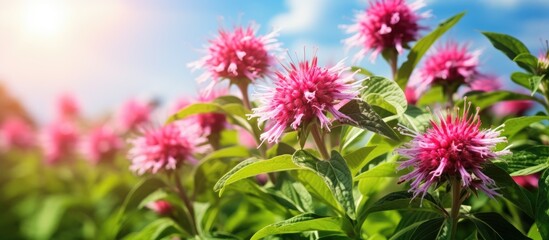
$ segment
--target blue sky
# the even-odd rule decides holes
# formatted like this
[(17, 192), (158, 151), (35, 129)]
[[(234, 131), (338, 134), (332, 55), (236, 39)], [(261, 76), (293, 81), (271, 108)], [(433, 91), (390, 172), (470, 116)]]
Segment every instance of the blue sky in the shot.
[[(351, 55), (353, 51), (346, 53), (340, 41), (347, 36), (337, 26), (351, 23), (355, 12), (363, 10), (367, 5), (367, 1), (289, 0), (279, 1), (256, 1), (250, 0), (228, 1), (147, 1), (143, 0), (97, 1), (73, 1), (53, 0), (60, 8), (59, 13), (65, 17), (57, 24), (66, 28), (53, 33), (33, 32), (32, 21), (45, 22), (31, 15), (31, 27), (20, 22), (27, 9), (35, 3), (31, 1), (0, 1), (0, 78), (25, 105), (39, 121), (46, 122), (53, 117), (53, 103), (57, 94), (70, 91), (79, 98), (85, 115), (91, 117), (114, 111), (126, 99), (132, 97), (157, 97), (168, 103), (180, 97), (193, 96), (199, 87), (194, 80), (201, 72), (191, 73), (186, 64), (201, 57), (200, 50), (206, 41), (214, 35), (221, 24), (228, 28), (253, 21), (261, 26), (259, 33), (265, 34), (271, 31), (275, 25), (282, 28), (279, 40), (287, 50), (301, 52), (304, 46), (309, 48), (317, 47), (320, 60), (325, 63), (334, 62)], [(466, 17), (445, 36), (460, 42), (468, 42), (472, 49), (483, 49), (481, 70), (486, 73), (497, 74), (507, 79), (511, 72), (518, 70), (511, 62), (493, 48), (479, 32), (484, 31), (502, 32), (513, 35), (524, 41), (536, 55), (543, 47), (541, 40), (549, 39), (549, 0), (468, 0), (464, 1), (428, 1), (424, 10), (431, 10), (433, 17), (422, 23), (433, 28), (439, 22), (461, 11), (467, 11)], [(387, 75), (388, 69), (385, 63), (379, 58), (374, 65), (366, 59), (359, 64), (380, 75)]]

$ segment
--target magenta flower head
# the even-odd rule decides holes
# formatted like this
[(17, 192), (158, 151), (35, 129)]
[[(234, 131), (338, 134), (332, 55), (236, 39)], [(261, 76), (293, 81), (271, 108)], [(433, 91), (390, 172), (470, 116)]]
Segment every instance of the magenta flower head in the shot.
[(156, 129), (144, 129), (143, 135), (130, 140), (131, 148), (129, 151), (128, 156), (131, 161), (130, 169), (140, 175), (142, 175), (147, 172), (155, 174), (161, 170), (174, 170), (181, 164), (186, 161), (193, 163), (197, 162), (193, 154), (203, 153), (207, 150), (206, 146), (201, 144), (208, 142), (206, 138), (202, 136), (200, 126), (191, 121), (179, 121), (179, 122), (166, 125)]
[(68, 161), (75, 156), (79, 138), (79, 134), (77, 129), (75, 125), (69, 121), (57, 121), (50, 125), (45, 128), (42, 137), (42, 147), (45, 158), (45, 162), (48, 164), (54, 164), (59, 163), (63, 161)]
[(420, 76), (422, 80), (421, 88), (428, 88), (429, 85), (438, 84), (445, 86), (458, 86), (465, 83), (468, 84), (478, 75), (478, 56), (480, 55), (480, 51), (469, 52), (466, 45), (460, 46), (454, 42), (448, 42), (447, 44), (437, 48), (435, 52), (428, 56), (422, 69), (420, 69)]
[(500, 102), (493, 106), (492, 110), (495, 115), (502, 118), (504, 117), (511, 116), (524, 116), (527, 111), (531, 109), (534, 105), (532, 101), (526, 100), (509, 100), (511, 101), (506, 101)]
[(481, 75), (475, 79), (469, 84), (470, 90), (475, 91), (489, 92), (493, 91), (500, 90), (502, 86), (501, 82), (502, 82), (500, 78), (496, 76), (490, 75)]
[(533, 174), (517, 176), (514, 176), (512, 177), (513, 179), (516, 183), (524, 188), (529, 189), (537, 189), (538, 187), (539, 180), (540, 176), (537, 172)]
[(82, 154), (93, 164), (97, 164), (104, 161), (112, 161), (116, 155), (117, 151), (123, 148), (124, 144), (123, 140), (121, 138), (114, 130), (107, 126), (99, 126), (99, 127), (92, 129), (90, 133), (86, 136), (82, 142), (81, 149)]
[(276, 72), (275, 86), (263, 86), (263, 92), (255, 94), (261, 103), (259, 107), (252, 109), (253, 114), (248, 117), (257, 117), (259, 124), (267, 121), (268, 130), (260, 135), (260, 140), (264, 142), (266, 140), (270, 143), (277, 142), (287, 127), (297, 130), (300, 127), (307, 126), (310, 122), (318, 121), (321, 128), (329, 129), (331, 122), (325, 114), (329, 112), (337, 119), (343, 119), (350, 120), (350, 118), (338, 111), (337, 106), (340, 102), (356, 98), (359, 93), (360, 85), (362, 81), (357, 81), (353, 79), (354, 74), (345, 74), (351, 68), (343, 67), (343, 61), (341, 61), (331, 68), (320, 67), (317, 63), (317, 58), (315, 55), (311, 61), (305, 60), (296, 64), (290, 62), (290, 66), (285, 66), (286, 72)]
[(151, 202), (147, 204), (146, 203), (146, 207), (150, 209), (156, 213), (157, 214), (163, 216), (169, 215), (172, 211), (173, 209), (171, 203), (165, 200), (156, 200), (158, 201)]
[(459, 179), (463, 187), (475, 191), (480, 190), (492, 197), (498, 194), (492, 187), (496, 184), (493, 180), (484, 174), (482, 170), (484, 164), (498, 157), (509, 153), (509, 150), (494, 151), (495, 145), (506, 141), (505, 137), (500, 137), (500, 128), (481, 130), (480, 125), (479, 108), (473, 117), (468, 116), (470, 104), (463, 110), (463, 115), (459, 116), (457, 107), (453, 113), (449, 112), (446, 116), (439, 115), (439, 122), (431, 121), (432, 128), (428, 129), (425, 133), (417, 133), (405, 127), (401, 128), (402, 133), (413, 137), (412, 141), (397, 151), (407, 159), (400, 164), (399, 169), (412, 167), (412, 171), (400, 178), (400, 182), (411, 181), (411, 190), (415, 197), (419, 196), (424, 197), (430, 187), (451, 178)]
[(131, 99), (124, 103), (120, 111), (119, 116), (119, 120), (121, 127), (124, 131), (129, 131), (136, 130), (140, 127), (144, 125), (149, 123), (150, 119), (151, 112), (153, 111), (153, 107), (150, 103), (146, 102), (139, 101), (134, 99)]
[(80, 108), (78, 102), (74, 96), (69, 94), (64, 94), (60, 95), (57, 101), (56, 109), (57, 119), (60, 120), (68, 120), (72, 119), (77, 118), (80, 112)]
[(395, 49), (400, 55), (403, 51), (403, 48), (408, 46), (408, 43), (418, 39), (420, 29), (426, 29), (418, 24), (419, 19), (430, 17), (430, 12), (418, 14), (417, 11), (425, 5), (424, 1), (420, 0), (408, 5), (404, 0), (379, 0), (370, 3), (370, 7), (364, 11), (358, 13), (355, 17), (355, 23), (351, 25), (341, 26), (347, 34), (355, 34), (343, 41), (349, 47), (361, 47), (362, 49), (354, 55), (356, 60), (362, 59), (368, 52), (372, 51), (370, 59), (373, 61), (381, 52), (387, 49)]
[[(201, 129), (203, 135), (207, 135), (220, 133), (222, 130), (226, 129), (229, 125), (224, 114), (216, 113), (204, 113), (202, 114), (193, 115), (187, 118), (197, 122)], [(228, 94), (227, 89), (221, 89), (215, 90), (216, 89), (208, 91), (201, 91), (197, 99), (195, 100), (182, 99), (176, 104), (174, 113), (176, 113), (194, 102), (201, 103), (209, 103), (217, 98)]]
[(217, 37), (209, 41), (207, 48), (207, 54), (201, 59), (188, 65), (190, 67), (194, 69), (204, 69), (205, 71), (198, 79), (199, 82), (203, 82), (210, 78), (213, 80), (208, 89), (218, 82), (222, 79), (227, 79), (235, 84), (239, 84), (251, 82), (270, 74), (270, 67), (273, 65), (274, 57), (271, 52), (278, 50), (280, 45), (275, 38), (278, 34), (276, 31), (264, 36), (256, 35), (257, 27), (252, 26), (245, 27), (236, 27), (232, 32), (224, 29), (220, 29)]
[(35, 134), (33, 129), (28, 122), (18, 117), (10, 117), (5, 119), (0, 126), (0, 150), (5, 151), (12, 149), (29, 149), (35, 145)]

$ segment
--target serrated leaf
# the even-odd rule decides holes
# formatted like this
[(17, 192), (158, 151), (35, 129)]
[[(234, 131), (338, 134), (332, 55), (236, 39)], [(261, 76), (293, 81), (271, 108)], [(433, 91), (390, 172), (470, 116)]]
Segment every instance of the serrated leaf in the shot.
[(442, 22), (436, 29), (424, 37), (418, 40), (414, 46), (408, 54), (407, 59), (401, 66), (398, 70), (397, 78), (395, 80), (401, 89), (405, 89), (409, 79), (412, 72), (420, 61), (423, 56), (435, 41), (456, 24), (466, 13), (460, 13)]
[(398, 136), (389, 125), (383, 121), (381, 117), (377, 114), (369, 104), (365, 102), (356, 100), (352, 100), (339, 109), (339, 111), (350, 118), (355, 121), (341, 121), (346, 124), (357, 127), (369, 130), (375, 133), (377, 133), (394, 140), (399, 140)]
[(502, 216), (496, 213), (475, 213), (470, 219), (475, 225), (477, 229), (479, 235), (484, 239), (489, 240), (493, 239), (508, 240), (525, 240), (530, 239), (523, 234), (511, 224), (505, 220)]
[(423, 132), (428, 128), (431, 126), (430, 120), (431, 122), (432, 117), (431, 113), (428, 112), (414, 106), (409, 105), (405, 113), (400, 117), (399, 122), (401, 123), (408, 128), (416, 132)]
[(226, 174), (216, 183), (214, 187), (214, 191), (219, 191), (221, 196), (225, 187), (239, 180), (243, 179), (263, 173), (283, 171), (299, 169), (301, 168), (292, 161), (292, 155), (281, 155), (267, 160), (263, 160), (249, 159), (242, 162), (236, 166)]
[(345, 161), (337, 151), (332, 151), (331, 159), (327, 161), (323, 161), (318, 159), (311, 154), (304, 150), (299, 150), (293, 155), (292, 159), (296, 165), (309, 169), (321, 177), (331, 191), (334, 197), (343, 207), (348, 216), (352, 219), (356, 218), (355, 205), (353, 195), (353, 182), (351, 173)]
[[(485, 35), (495, 48), (499, 50), (505, 54), (509, 59), (514, 60), (519, 54), (524, 53), (529, 53), (528, 48), (519, 40), (509, 35), (491, 32), (482, 32), (483, 35)], [(526, 70), (530, 70), (528, 66), (522, 63), (517, 64)]]
[(259, 239), (263, 238), (267, 236), (279, 234), (298, 233), (309, 231), (343, 232), (342, 226), (343, 224), (343, 220), (339, 218), (333, 217), (324, 217), (314, 214), (310, 213), (306, 213), (274, 224), (269, 225), (263, 228), (257, 232), (252, 236), (251, 240)]
[(549, 120), (549, 116), (523, 116), (525, 117), (521, 117), (513, 118), (509, 119), (504, 122), (504, 127), (502, 132), (501, 135), (509, 137), (515, 136), (514, 135), (519, 132), (533, 123), (539, 122), (545, 120)]
[(418, 222), (407, 227), (401, 230), (391, 237), (390, 240), (404, 240), (427, 239), (437, 239), (437, 238), (441, 232), (446, 218), (440, 217), (431, 219), (424, 221)]
[(485, 174), (496, 182), (497, 192), (501, 194), (505, 198), (515, 205), (525, 213), (531, 217), (534, 217), (534, 210), (532, 202), (533, 197), (531, 193), (517, 185), (510, 175), (504, 170), (497, 166), (491, 163), (485, 165), (482, 171)]
[[(404, 93), (402, 90), (395, 82), (383, 77), (374, 76), (369, 78), (365, 81), (363, 83), (364, 88), (361, 95), (363, 100), (371, 105), (375, 105), (393, 113), (399, 116), (403, 114), (407, 107), (407, 101)], [(389, 103), (389, 107), (385, 105)]]
[(542, 145), (540, 146), (533, 146), (523, 149), (517, 151), (513, 151), (513, 154), (502, 157), (506, 164), (506, 168), (511, 174), (511, 176), (516, 176), (527, 175), (542, 171), (548, 167), (549, 167), (549, 146)]
[(538, 192), (536, 204), (535, 219), (540, 234), (543, 239), (549, 239), (549, 224), (547, 224), (549, 221), (549, 170), (545, 170), (545, 171), (540, 178), (538, 182), (539, 191)]

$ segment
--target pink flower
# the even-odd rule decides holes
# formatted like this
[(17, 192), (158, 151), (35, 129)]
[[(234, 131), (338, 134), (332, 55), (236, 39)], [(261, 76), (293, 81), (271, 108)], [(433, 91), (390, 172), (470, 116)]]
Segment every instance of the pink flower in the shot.
[(114, 130), (106, 126), (101, 126), (91, 130), (89, 134), (83, 141), (81, 147), (82, 152), (92, 163), (96, 164), (102, 161), (109, 161), (113, 160), (118, 150), (122, 148), (124, 144), (123, 141)]
[(409, 42), (417, 40), (419, 36), (419, 30), (426, 28), (417, 24), (420, 19), (429, 17), (431, 13), (427, 12), (421, 14), (415, 13), (418, 9), (422, 8), (425, 4), (423, 0), (417, 1), (411, 4), (407, 4), (404, 0), (380, 0), (370, 3), (370, 8), (355, 15), (355, 23), (352, 25), (342, 26), (346, 33), (354, 35), (344, 40), (344, 42), (349, 48), (354, 47), (363, 47), (360, 51), (356, 53), (355, 59), (360, 60), (370, 51), (372, 51), (371, 58), (372, 61), (383, 51), (387, 49), (396, 49), (399, 54), (403, 53), (403, 48), (407, 46)]
[(153, 108), (150, 103), (142, 102), (133, 99), (124, 103), (121, 109), (120, 114), (120, 118), (119, 120), (122, 128), (126, 131), (136, 130), (137, 129), (145, 124), (149, 123), (150, 119), (151, 111), (152, 113)]
[(16, 148), (19, 149), (28, 149), (34, 146), (35, 142), (35, 136), (33, 128), (27, 122), (20, 118), (16, 117), (9, 117), (2, 122), (0, 129), (0, 149), (4, 150), (8, 150)]
[(45, 157), (46, 163), (50, 164), (54, 164), (58, 163), (62, 161), (67, 161), (71, 158), (75, 156), (75, 151), (77, 147), (79, 136), (77, 129), (71, 122), (67, 121), (58, 121), (46, 127), (43, 133), (42, 137), (42, 146)]
[[(542, 53), (538, 55), (538, 69), (539, 69), (541, 73), (548, 73), (549, 67), (549, 49)], [(549, 48), (549, 46), (547, 47)]]
[(165, 216), (163, 215), (169, 215), (172, 211), (172, 206), (170, 202), (163, 200), (158, 200), (147, 204), (146, 207), (150, 209), (159, 215)]
[(237, 27), (231, 32), (221, 29), (219, 31), (219, 35), (214, 39), (209, 41), (209, 45), (207, 49), (207, 55), (201, 59), (188, 65), (190, 67), (194, 69), (199, 69), (203, 68), (206, 72), (198, 78), (199, 82), (203, 82), (210, 78), (214, 80), (207, 89), (209, 89), (221, 79), (228, 79), (233, 83), (238, 83), (241, 81), (252, 81), (270, 74), (270, 68), (274, 62), (274, 57), (269, 51), (278, 50), (280, 44), (276, 42), (277, 31), (264, 36), (256, 36), (256, 27), (250, 26), (246, 28)]
[(414, 137), (412, 141), (397, 151), (409, 160), (402, 162), (398, 169), (412, 167), (412, 171), (400, 178), (400, 182), (411, 181), (411, 190), (416, 198), (418, 195), (425, 196), (430, 186), (436, 185), (451, 177), (460, 179), (462, 186), (475, 191), (480, 190), (492, 197), (498, 194), (492, 187), (496, 183), (481, 171), (484, 164), (502, 155), (509, 154), (507, 150), (497, 152), (493, 150), (496, 144), (506, 141), (505, 137), (500, 137), (500, 128), (480, 130), (481, 122), (477, 110), (474, 116), (470, 117), (468, 115), (470, 105), (465, 107), (463, 115), (459, 116), (457, 107), (453, 114), (449, 112), (446, 117), (439, 113), (439, 122), (431, 121), (432, 127), (424, 133), (417, 133), (402, 127), (402, 133)]
[[(191, 116), (185, 119), (190, 119), (197, 122), (201, 128), (203, 135), (215, 134), (220, 132), (228, 127), (228, 124), (226, 120), (226, 116), (224, 114), (216, 113), (204, 113)], [(209, 103), (219, 97), (226, 95), (228, 93), (227, 89), (222, 89), (218, 90), (202, 91), (196, 100), (191, 100), (183, 99), (179, 101), (176, 105), (174, 113), (176, 113), (194, 102), (201, 103)]]
[(336, 105), (342, 101), (356, 98), (359, 92), (359, 87), (362, 81), (355, 81), (353, 78), (354, 74), (342, 74), (350, 68), (343, 67), (343, 61), (330, 68), (321, 67), (317, 66), (317, 58), (315, 55), (310, 62), (305, 60), (296, 65), (293, 63), (286, 67), (286, 73), (282, 72), (276, 72), (277, 76), (274, 87), (263, 87), (264, 92), (256, 94), (256, 96), (262, 104), (261, 106), (253, 109), (249, 117), (257, 117), (259, 124), (268, 121), (268, 130), (261, 134), (260, 138), (263, 143), (266, 139), (269, 143), (277, 142), (287, 127), (296, 129), (318, 120), (321, 128), (329, 129), (331, 122), (326, 116), (327, 112), (331, 113), (336, 119), (343, 120), (343, 119), (350, 120), (350, 118), (341, 113), (336, 109)]
[(527, 189), (534, 189), (538, 188), (538, 184), (540, 176), (536, 173), (534, 174), (519, 176), (514, 176), (512, 177), (515, 182), (519, 185)]
[(250, 148), (256, 148), (257, 146), (256, 140), (255, 140), (253, 135), (251, 133), (244, 129), (240, 127), (238, 127), (237, 130), (239, 142), (240, 145)]
[(57, 119), (60, 120), (69, 120), (78, 117), (80, 109), (79, 106), (78, 102), (75, 98), (75, 97), (69, 94), (64, 94), (59, 96), (57, 103)]
[(472, 91), (476, 91), (489, 92), (495, 91), (501, 89), (502, 85), (501, 84), (501, 79), (499, 79), (499, 77), (491, 75), (482, 75), (475, 79), (469, 84)]
[(509, 101), (506, 101), (500, 102), (494, 105), (492, 109), (492, 110), (496, 116), (500, 117), (513, 116), (521, 116), (525, 115), (525, 113), (533, 107), (533, 102), (528, 100), (513, 100)]
[(466, 45), (460, 47), (457, 43), (449, 42), (447, 44), (437, 48), (435, 52), (426, 58), (425, 64), (421, 70), (420, 68), (420, 76), (422, 80), (420, 87), (421, 89), (425, 89), (434, 84), (440, 84), (445, 86), (452, 85), (459, 85), (465, 83), (470, 83), (478, 73), (478, 57), (481, 51), (468, 52)]
[(166, 125), (157, 129), (148, 129), (144, 131), (143, 135), (130, 140), (131, 148), (129, 151), (128, 156), (132, 163), (129, 169), (140, 175), (149, 172), (154, 174), (161, 170), (175, 170), (183, 161), (198, 162), (194, 157), (194, 153), (203, 153), (208, 149), (201, 144), (206, 143), (207, 139), (201, 135), (201, 129), (197, 124), (190, 121), (178, 121), (180, 122)]
[(414, 105), (417, 103), (419, 96), (419, 95), (415, 89), (411, 87), (406, 87), (405, 92), (405, 96), (408, 103)]

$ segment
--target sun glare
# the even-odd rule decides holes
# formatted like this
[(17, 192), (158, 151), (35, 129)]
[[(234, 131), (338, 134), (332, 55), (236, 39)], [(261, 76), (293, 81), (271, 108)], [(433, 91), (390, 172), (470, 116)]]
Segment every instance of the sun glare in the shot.
[(33, 1), (27, 3), (22, 16), (23, 18), (24, 29), (26, 32), (34, 37), (49, 38), (57, 36), (65, 30), (67, 26), (67, 9), (60, 1)]

